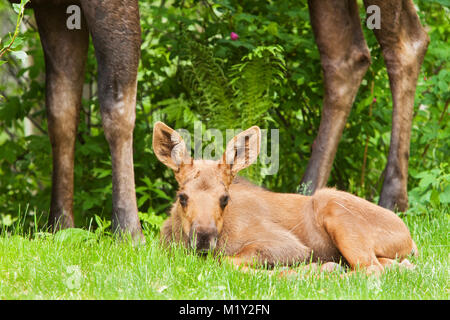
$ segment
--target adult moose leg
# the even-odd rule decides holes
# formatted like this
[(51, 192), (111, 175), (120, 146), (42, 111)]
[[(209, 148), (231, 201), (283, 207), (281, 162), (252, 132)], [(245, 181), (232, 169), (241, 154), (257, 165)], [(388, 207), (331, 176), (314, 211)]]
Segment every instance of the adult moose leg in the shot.
[(416, 85), (422, 62), (430, 39), (421, 25), (412, 1), (408, 0), (382, 1), (364, 0), (365, 6), (376, 5), (380, 8), (381, 29), (373, 29), (376, 37), (381, 46), (389, 77), (393, 100), (393, 110), (392, 129), (388, 161), (385, 171), (385, 176), (379, 203), (383, 207), (390, 209), (397, 207), (400, 211), (405, 211), (408, 206), (407, 189), (408, 167), (411, 127), (413, 112)]
[(370, 54), (362, 32), (356, 0), (333, 1), (329, 0), (309, 0), (310, 18), (316, 41), (319, 50), (324, 76), (325, 93), (321, 120), (318, 135), (312, 148), (312, 154), (302, 180), (302, 184), (309, 184), (309, 189), (313, 192), (317, 189), (325, 186), (328, 179), (341, 135), (359, 87), (370, 63)]
[(98, 64), (98, 73), (99, 99), (105, 135), (110, 147), (112, 163), (113, 197), (112, 228), (114, 232), (125, 233), (130, 233), (135, 240), (144, 240), (137, 212), (133, 163), (133, 133), (135, 118), (136, 90), (137, 86), (137, 72), (140, 55), (141, 36), (139, 19), (138, 0), (127, 1), (115, 0), (102, 1), (98, 0), (83, 0), (81, 2), (93, 41)]
[(78, 30), (68, 30), (66, 26), (66, 6), (48, 5), (35, 5), (35, 15), (45, 56), (46, 72), (46, 103), (48, 122), (48, 128), (53, 155), (52, 191), (49, 223), (54, 230), (74, 226), (73, 209), (73, 176), (75, 143), (77, 126), (80, 108), (85, 64), (89, 38), (86, 23), (82, 19), (82, 28)]

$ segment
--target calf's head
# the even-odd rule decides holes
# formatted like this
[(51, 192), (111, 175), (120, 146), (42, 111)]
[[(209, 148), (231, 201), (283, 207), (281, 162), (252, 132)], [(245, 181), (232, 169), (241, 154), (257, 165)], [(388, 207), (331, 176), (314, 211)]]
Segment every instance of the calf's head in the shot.
[(235, 175), (241, 170), (247, 167), (255, 161), (260, 151), (261, 132), (259, 128), (254, 126), (240, 133), (229, 142), (221, 159), (217, 161), (209, 160), (195, 160), (191, 158), (182, 137), (174, 130), (161, 122), (157, 122), (154, 127), (153, 134), (153, 150), (159, 160), (174, 171), (179, 187), (174, 209), (181, 219), (182, 231), (189, 239), (191, 247), (201, 252), (213, 250), (223, 227), (223, 216), (233, 200), (228, 191)]

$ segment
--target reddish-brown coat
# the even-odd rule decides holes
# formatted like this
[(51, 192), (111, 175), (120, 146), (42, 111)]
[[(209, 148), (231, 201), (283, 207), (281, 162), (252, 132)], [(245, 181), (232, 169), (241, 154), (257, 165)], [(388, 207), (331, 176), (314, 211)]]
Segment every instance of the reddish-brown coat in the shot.
[[(290, 264), (309, 261), (334, 262), (344, 261), (352, 268), (361, 267), (382, 269), (386, 262), (396, 259), (403, 260), (414, 250), (417, 254), (417, 249), (405, 224), (395, 213), (349, 193), (332, 189), (320, 189), (311, 196), (295, 194), (276, 193), (254, 185), (241, 178), (234, 178), (237, 171), (233, 171), (233, 166), (209, 160), (191, 160), (185, 151), (177, 155), (186, 162), (172, 165), (176, 162), (166, 156), (178, 144), (183, 144), (176, 132), (160, 122), (155, 124), (153, 147), (156, 155), (165, 164), (172, 167), (180, 187), (179, 194), (184, 193), (186, 202), (182, 205), (178, 198), (173, 205), (170, 216), (165, 222), (161, 231), (161, 237), (165, 243), (180, 242), (189, 247), (195, 247), (192, 237), (192, 228), (195, 224), (198, 230), (205, 226), (216, 226), (216, 236), (210, 238), (213, 250), (222, 252), (237, 264)], [(258, 136), (249, 143), (248, 150), (258, 153), (260, 148), (251, 143), (259, 140), (259, 131), (254, 129), (250, 134)], [(228, 203), (223, 210), (219, 204), (219, 200), (224, 193), (230, 197)], [(177, 144), (171, 144), (163, 140), (171, 135), (178, 138), (173, 139)], [(239, 170), (251, 164), (256, 159), (251, 157)], [(228, 144), (226, 153), (233, 148)], [(241, 134), (249, 134), (249, 129)]]

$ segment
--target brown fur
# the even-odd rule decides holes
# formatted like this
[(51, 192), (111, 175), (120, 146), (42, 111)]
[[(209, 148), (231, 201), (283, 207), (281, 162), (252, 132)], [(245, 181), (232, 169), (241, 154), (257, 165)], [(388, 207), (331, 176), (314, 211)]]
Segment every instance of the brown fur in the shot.
[[(185, 194), (188, 198), (187, 204), (181, 206), (179, 198), (173, 205), (170, 216), (165, 222), (161, 231), (161, 237), (165, 243), (180, 242), (189, 247), (195, 247), (192, 238), (192, 226), (216, 226), (216, 238), (212, 247), (230, 257), (235, 264), (290, 264), (307, 261), (337, 262), (344, 261), (354, 270), (357, 266), (374, 269), (382, 270), (383, 266), (396, 259), (402, 260), (413, 251), (417, 249), (406, 226), (400, 218), (390, 211), (351, 194), (333, 189), (320, 189), (311, 196), (293, 194), (275, 193), (256, 186), (241, 178), (235, 178), (229, 165), (208, 160), (194, 160), (175, 168), (175, 175), (180, 185), (179, 193)], [(167, 158), (161, 157), (159, 140), (155, 138), (153, 147), (158, 158), (166, 164)], [(160, 130), (173, 130), (158, 121), (154, 129), (154, 138)], [(219, 205), (219, 198), (226, 193), (229, 197), (228, 203), (223, 210)], [(210, 188), (201, 189), (206, 180)], [(328, 269), (335, 268), (327, 264)]]

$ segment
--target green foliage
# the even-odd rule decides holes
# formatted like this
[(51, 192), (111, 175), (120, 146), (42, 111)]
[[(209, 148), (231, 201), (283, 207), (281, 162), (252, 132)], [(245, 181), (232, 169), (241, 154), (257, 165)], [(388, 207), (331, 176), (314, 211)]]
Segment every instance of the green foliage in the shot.
[[(28, 0), (21, 0), (20, 4), (14, 3), (12, 6), (14, 11), (17, 15), (15, 30), (13, 34), (9, 34), (9, 42), (3, 46), (3, 40), (4, 39), (0, 38), (0, 59), (4, 54), (8, 53), (12, 54), (17, 59), (21, 60), (26, 59), (27, 55), (24, 51), (20, 51), (14, 50), (23, 42), (23, 38), (18, 37), (19, 31), (20, 26), (23, 19), (25, 9), (25, 5), (30, 1)], [(7, 62), (0, 60), (0, 61), (0, 66)]]
[[(253, 125), (262, 125), (265, 121), (273, 119), (266, 114), (270, 109), (275, 107), (275, 99), (276, 91), (272, 89), (281, 84), (284, 79), (285, 64), (283, 54), (283, 50), (281, 46), (259, 46), (254, 49), (248, 54), (242, 58), (242, 62), (232, 67), (233, 72), (231, 81), (235, 88), (235, 104), (239, 114), (233, 118), (238, 120), (244, 129)], [(232, 128), (231, 123), (228, 128)]]
[[(225, 0), (207, 1), (140, 1), (142, 35), (141, 58), (138, 74), (138, 88), (134, 150), (136, 190), (141, 220), (148, 230), (157, 230), (175, 195), (176, 183), (170, 170), (157, 161), (151, 147), (153, 123), (160, 120), (175, 128), (184, 128), (192, 132), (196, 121), (202, 120), (203, 128), (236, 129), (257, 125), (265, 129), (279, 129), (280, 146), (280, 168), (276, 175), (264, 175), (264, 165), (251, 166), (244, 175), (274, 191), (297, 192), (319, 126), (323, 92), (323, 82), (319, 55), (313, 36), (306, 2), (278, 1), (266, 2)], [(26, 227), (35, 227), (34, 223), (44, 224), (50, 203), (51, 153), (44, 107), (44, 58), (31, 11), (26, 11), (23, 21), (27, 30), (21, 30), (10, 49), (27, 54), (3, 55), (7, 62), (0, 67), (0, 94), (5, 97), (0, 102), (0, 218), (3, 225), (14, 224), (19, 211), (27, 217)], [(411, 141), (409, 186), (412, 212), (422, 213), (431, 207), (449, 205), (442, 193), (448, 193), (449, 145), (448, 111), (450, 72), (448, 66), (449, 7), (442, 1), (421, 1), (415, 1), (422, 22), (427, 28), (431, 41), (418, 82)], [(342, 137), (328, 184), (357, 194), (373, 201), (378, 200), (390, 139), (392, 102), (388, 79), (380, 49), (372, 31), (363, 27), (373, 62), (362, 83)], [(101, 230), (105, 229), (111, 213), (111, 163), (108, 146), (103, 134), (96, 89), (97, 70), (94, 51), (91, 45), (88, 54), (85, 83), (76, 147), (74, 208), (77, 226), (90, 226)], [(9, 4), (0, 0), (0, 15), (4, 33), (15, 29), (17, 17)], [(365, 173), (362, 178), (362, 168), (366, 143), (367, 147)], [(426, 184), (428, 175), (440, 183)], [(231, 31), (240, 35), (236, 41), (230, 38)], [(365, 16), (364, 8), (360, 6), (361, 19)]]
[(194, 105), (200, 112), (203, 119), (210, 121), (213, 127), (227, 128), (229, 124), (233, 123), (236, 115), (236, 111), (232, 101), (233, 94), (230, 87), (229, 81), (225, 75), (223, 70), (219, 63), (214, 57), (211, 49), (197, 42), (185, 37), (186, 45), (186, 51), (183, 55), (188, 62), (181, 71), (183, 81), (183, 85), (187, 88), (190, 100), (190, 104)]
[(418, 185), (409, 192), (410, 201), (416, 204), (412, 211), (417, 213), (426, 212), (426, 208), (440, 208), (440, 206), (448, 206), (450, 202), (450, 182), (449, 163), (441, 163), (440, 167), (425, 171), (423, 171), (413, 175), (413, 178), (418, 179), (419, 181)]
[(153, 212), (145, 213), (139, 212), (139, 217), (142, 223), (142, 226), (145, 233), (152, 233), (157, 234), (162, 226), (164, 221), (166, 217), (163, 215), (157, 215)]
[(190, 98), (190, 104), (200, 113), (202, 121), (207, 121), (209, 127), (221, 129), (247, 128), (253, 125), (262, 125), (271, 118), (265, 114), (273, 107), (275, 102), (272, 98), (275, 93), (273, 88), (284, 80), (285, 65), (282, 46), (258, 46), (242, 58), (240, 63), (231, 66), (229, 70), (224, 70), (213, 56), (211, 49), (186, 37), (187, 51), (185, 55), (191, 63), (182, 69), (183, 83)]
[[(282, 46), (260, 46), (256, 47), (243, 57), (240, 62), (231, 66), (228, 70), (224, 70), (220, 63), (213, 57), (211, 49), (185, 36), (186, 50), (184, 55), (191, 62), (181, 69), (183, 76), (183, 84), (187, 91), (188, 101), (183, 104), (190, 106), (189, 110), (197, 112), (203, 122), (207, 123), (209, 128), (220, 129), (225, 137), (225, 129), (245, 129), (257, 124), (263, 128), (269, 127), (269, 121), (274, 122), (268, 111), (276, 106), (277, 90), (285, 78), (285, 65)], [(258, 183), (262, 182), (262, 163), (258, 163), (241, 173)], [(169, 116), (173, 113), (179, 114), (179, 105), (172, 105), (162, 110)]]

